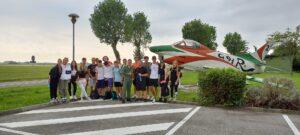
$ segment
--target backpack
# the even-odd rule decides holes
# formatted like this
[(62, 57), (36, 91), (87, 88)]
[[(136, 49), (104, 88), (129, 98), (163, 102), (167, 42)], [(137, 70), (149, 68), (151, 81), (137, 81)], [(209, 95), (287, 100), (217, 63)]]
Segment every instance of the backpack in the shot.
[(117, 100), (118, 99), (117, 95), (115, 91), (110, 92), (112, 93), (112, 98), (113, 100)]
[(97, 90), (93, 90), (92, 93), (92, 98), (95, 99), (99, 99), (100, 96), (99, 95)]
[(104, 99), (111, 99), (112, 97), (112, 92), (111, 91), (107, 91), (106, 90)]

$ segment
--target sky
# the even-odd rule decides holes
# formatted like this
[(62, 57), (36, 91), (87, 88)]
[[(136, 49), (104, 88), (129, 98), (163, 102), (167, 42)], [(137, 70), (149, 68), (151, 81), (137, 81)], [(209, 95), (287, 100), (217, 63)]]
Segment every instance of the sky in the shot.
[[(87, 58), (107, 56), (114, 60), (115, 58), (111, 47), (99, 41), (92, 31), (89, 20), (90, 16), (93, 12), (94, 8), (101, 0), (0, 0), (0, 62), (11, 60), (22, 62), (29, 61), (33, 54), (36, 58), (36, 62), (54, 62), (59, 58), (67, 57), (72, 58), (72, 24), (67, 14), (76, 13), (80, 16), (75, 25), (75, 59), (79, 62), (83, 56)], [(230, 32), (237, 32), (241, 34), (243, 39), (247, 41), (251, 52), (254, 50), (253, 45), (259, 47), (264, 43), (267, 36), (277, 31), (284, 31), (288, 28), (294, 29), (298, 25), (300, 25), (300, 0), (123, 0), (129, 14), (141, 11), (146, 14), (150, 23), (150, 32), (152, 36), (152, 42), (148, 46), (171, 44), (182, 39), (181, 28), (185, 23), (194, 19), (200, 19), (204, 22), (216, 27), (217, 35), (218, 51), (226, 52), (226, 50), (222, 45), (225, 35)], [(118, 49), (122, 58), (133, 58), (133, 46), (129, 43), (118, 43)], [(155, 55), (146, 49), (144, 53), (149, 56)]]

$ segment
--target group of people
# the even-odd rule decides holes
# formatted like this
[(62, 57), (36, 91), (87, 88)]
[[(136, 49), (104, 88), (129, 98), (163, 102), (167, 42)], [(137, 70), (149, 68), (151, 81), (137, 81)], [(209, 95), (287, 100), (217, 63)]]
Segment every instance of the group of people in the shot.
[[(145, 56), (143, 61), (137, 57), (134, 58), (134, 64), (131, 59), (127, 59), (119, 60), (113, 61), (112, 63), (106, 55), (102, 59), (96, 58), (91, 58), (91, 64), (87, 64), (87, 59), (83, 57), (78, 70), (76, 61), (73, 60), (70, 64), (68, 58), (58, 59), (57, 64), (49, 71), (49, 83), (51, 103), (55, 103), (58, 102), (57, 97), (57, 89), (63, 103), (67, 101), (67, 95), (66, 91), (68, 90), (69, 100), (77, 100), (76, 93), (78, 84), (81, 90), (80, 99), (83, 100), (88, 100), (101, 98), (102, 99), (118, 99), (122, 101), (122, 103), (140, 100), (145, 101), (150, 101), (155, 102), (158, 97), (160, 101), (167, 102), (169, 95), (172, 95), (170, 100), (175, 101), (178, 91), (178, 87), (182, 74), (177, 60), (175, 60), (170, 68), (166, 68), (165, 62), (158, 62), (156, 56), (152, 56), (152, 62), (149, 62), (149, 57)], [(134, 90), (131, 97), (131, 89), (132, 85)], [(88, 88), (90, 88), (89, 96), (87, 93)]]

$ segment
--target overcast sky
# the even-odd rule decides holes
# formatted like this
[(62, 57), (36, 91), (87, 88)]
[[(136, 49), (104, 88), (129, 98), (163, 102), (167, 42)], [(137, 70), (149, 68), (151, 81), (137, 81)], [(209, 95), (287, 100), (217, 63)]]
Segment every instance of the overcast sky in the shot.
[[(67, 15), (70, 13), (77, 13), (80, 17), (76, 24), (75, 44), (76, 46), (76, 60), (78, 61), (83, 57), (91, 58), (92, 57), (101, 57), (105, 55), (109, 56), (111, 59), (115, 59), (111, 47), (100, 43), (93, 33), (90, 26), (89, 19), (95, 5), (99, 3), (99, 0), (0, 0), (0, 61), (12, 60), (19, 61), (29, 61), (31, 56), (35, 54), (37, 62), (55, 62), (57, 58), (67, 57), (71, 58), (72, 54), (72, 25)], [(265, 42), (266, 37), (270, 34), (276, 31), (283, 31), (288, 27), (293, 29), (300, 24), (300, 0), (204, 0), (123, 0), (130, 14), (141, 11), (145, 13), (151, 23), (150, 30), (153, 39), (150, 45), (169, 44), (178, 41), (182, 39), (181, 29), (185, 22), (195, 19), (200, 19), (204, 22), (216, 27), (217, 33), (217, 40), (218, 46), (217, 50), (226, 52), (222, 44), (225, 34), (231, 32), (238, 32), (249, 44), (250, 49), (253, 50), (253, 45), (258, 47)], [(118, 47), (122, 58), (132, 58), (132, 54), (133, 48), (131, 44), (119, 44)], [(153, 54), (145, 50), (146, 55), (152, 56)]]

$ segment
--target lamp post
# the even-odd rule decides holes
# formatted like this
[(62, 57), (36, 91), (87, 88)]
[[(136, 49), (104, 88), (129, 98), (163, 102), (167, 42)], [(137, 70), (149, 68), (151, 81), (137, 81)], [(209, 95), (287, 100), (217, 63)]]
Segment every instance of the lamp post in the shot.
[(71, 21), (73, 25), (73, 55), (72, 60), (76, 59), (74, 58), (75, 54), (75, 24), (77, 20), (78, 17), (79, 19), (79, 16), (77, 14), (73, 13), (72, 13), (68, 15), (71, 19)]

